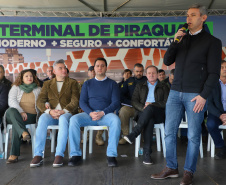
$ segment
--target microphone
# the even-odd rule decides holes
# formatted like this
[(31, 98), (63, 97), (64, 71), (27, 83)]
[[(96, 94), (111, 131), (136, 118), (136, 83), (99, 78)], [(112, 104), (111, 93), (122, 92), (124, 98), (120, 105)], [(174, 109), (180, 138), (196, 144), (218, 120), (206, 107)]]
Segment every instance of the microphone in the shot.
[[(185, 34), (188, 27), (188, 24), (186, 22), (182, 27), (181, 29), (183, 29), (183, 31)], [(176, 43), (180, 43), (179, 42), (182, 36), (178, 36), (175, 40)]]

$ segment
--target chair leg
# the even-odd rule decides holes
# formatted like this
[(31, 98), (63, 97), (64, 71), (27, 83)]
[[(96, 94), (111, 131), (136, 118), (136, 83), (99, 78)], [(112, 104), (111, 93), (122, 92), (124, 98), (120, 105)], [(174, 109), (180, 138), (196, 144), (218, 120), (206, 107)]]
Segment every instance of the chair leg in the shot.
[(105, 129), (102, 135), (104, 141), (106, 141), (106, 131)]
[(211, 139), (211, 157), (214, 157), (215, 153), (215, 145), (212, 138)]
[(55, 150), (55, 141), (56, 133), (56, 129), (52, 129), (51, 140), (51, 152), (53, 153)]
[(141, 138), (141, 134), (136, 138), (135, 143), (135, 157), (138, 157), (138, 153), (139, 151)]
[[(83, 158), (85, 161), (86, 157), (86, 152), (87, 138), (87, 127), (84, 127), (83, 140)], [(89, 142), (90, 142), (90, 141), (89, 140)]]
[(164, 125), (161, 125), (160, 131), (161, 133), (162, 146), (163, 150), (163, 155), (165, 159), (166, 156), (166, 152), (165, 141), (164, 136), (165, 138)]
[(36, 128), (35, 130), (35, 124), (31, 125), (31, 129), (30, 127), (31, 132), (31, 136), (32, 148), (32, 159), (34, 157), (34, 153), (35, 139), (35, 132)]
[(7, 129), (7, 131), (5, 137), (5, 159), (7, 159), (7, 153), (8, 147), (9, 133), (10, 129)]
[(68, 157), (70, 160), (70, 147), (69, 136), (68, 139)]
[(93, 150), (93, 130), (89, 130), (89, 154), (91, 154)]
[(202, 136), (201, 134), (200, 141), (200, 157), (203, 158), (203, 149), (202, 140)]
[(156, 133), (156, 137), (157, 147), (157, 151), (161, 151), (160, 137), (160, 133), (159, 128), (157, 128), (155, 129)]
[(134, 122), (133, 124), (133, 118), (130, 118), (129, 127), (129, 133), (133, 132), (132, 131), (133, 126)]
[(208, 135), (208, 140), (207, 147), (207, 151), (210, 151), (211, 141), (211, 137), (209, 133)]
[(3, 152), (4, 151), (3, 146), (3, 141), (2, 132), (0, 130), (0, 151)]

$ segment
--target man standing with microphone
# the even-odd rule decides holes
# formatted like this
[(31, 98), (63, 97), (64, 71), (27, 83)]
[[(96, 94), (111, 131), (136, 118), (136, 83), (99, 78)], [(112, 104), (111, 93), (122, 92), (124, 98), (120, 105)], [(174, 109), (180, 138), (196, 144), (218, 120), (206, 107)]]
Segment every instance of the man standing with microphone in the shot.
[(188, 118), (188, 143), (183, 178), (180, 185), (188, 185), (192, 184), (193, 178), (193, 174), (196, 170), (197, 158), (198, 158), (201, 132), (201, 125), (204, 118), (204, 113), (206, 110), (206, 101), (211, 91), (219, 80), (221, 63), (221, 59), (222, 45), (220, 40), (206, 32), (203, 25), (207, 18), (207, 12), (206, 7), (195, 4), (188, 9), (187, 16), (188, 32), (184, 33), (183, 29), (179, 29), (174, 38), (174, 42), (169, 47), (164, 57), (164, 64), (168, 66), (175, 62), (175, 70), (174, 79), (167, 102), (166, 107), (165, 135), (166, 151), (166, 167), (160, 173), (151, 175), (151, 178), (156, 179), (162, 179), (178, 177), (179, 175), (177, 159), (177, 132), (184, 112), (185, 110)]

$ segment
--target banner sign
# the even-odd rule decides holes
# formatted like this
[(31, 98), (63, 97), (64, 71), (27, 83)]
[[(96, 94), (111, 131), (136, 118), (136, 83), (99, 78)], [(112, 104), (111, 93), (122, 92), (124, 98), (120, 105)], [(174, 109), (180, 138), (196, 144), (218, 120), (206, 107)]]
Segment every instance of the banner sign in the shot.
[[(158, 22), (138, 21), (122, 22), (113, 21), (107, 22), (79, 22), (67, 21), (68, 19), (62, 22), (39, 22), (41, 21), (33, 22), (18, 21), (12, 22), (0, 22), (0, 48), (41, 48), (64, 49), (68, 49), (72, 48), (77, 49), (110, 48), (167, 48), (173, 40), (173, 38), (178, 29), (181, 28), (184, 22)], [(209, 33), (213, 34), (213, 22), (206, 22), (205, 28)]]

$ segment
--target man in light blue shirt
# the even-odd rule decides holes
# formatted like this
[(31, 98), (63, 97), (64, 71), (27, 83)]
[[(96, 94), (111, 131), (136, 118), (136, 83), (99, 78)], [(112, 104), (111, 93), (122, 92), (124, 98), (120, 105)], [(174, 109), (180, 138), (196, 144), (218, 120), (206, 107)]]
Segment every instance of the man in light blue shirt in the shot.
[(133, 94), (131, 102), (136, 111), (134, 119), (137, 121), (137, 125), (134, 128), (132, 133), (123, 137), (124, 139), (131, 144), (133, 143), (135, 139), (141, 132), (143, 129), (144, 137), (144, 151), (143, 164), (149, 165), (153, 163), (150, 154), (152, 153), (152, 149), (151, 149), (153, 133), (154, 124), (161, 123), (165, 121), (165, 106), (168, 96), (169, 92), (169, 88), (165, 82), (160, 82), (158, 79), (158, 68), (152, 65), (147, 67), (146, 71), (147, 81), (137, 84)]
[(215, 156), (215, 159), (222, 159), (226, 158), (226, 147), (221, 135), (221, 130), (219, 129), (219, 125), (226, 125), (226, 61), (222, 59), (221, 66), (221, 72), (219, 82), (213, 90), (211, 94), (208, 99), (208, 114), (207, 127), (210, 134), (218, 151)]

